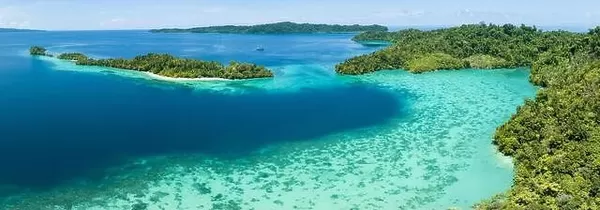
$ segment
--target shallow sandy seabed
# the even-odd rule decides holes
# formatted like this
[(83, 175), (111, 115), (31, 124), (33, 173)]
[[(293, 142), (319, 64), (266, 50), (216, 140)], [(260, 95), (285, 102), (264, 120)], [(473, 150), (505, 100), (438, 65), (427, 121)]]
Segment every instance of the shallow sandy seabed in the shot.
[[(103, 186), (93, 185), (67, 186), (48, 193), (24, 196), (19, 199), (24, 203), (44, 205), (49, 209), (62, 209), (56, 202), (79, 209), (131, 209), (136, 206), (151, 209), (255, 209), (259, 210), (282, 209), (444, 209), (452, 207), (466, 209), (477, 202), (509, 188), (512, 180), (512, 170), (510, 161), (495, 152), (490, 142), (495, 129), (510, 117), (525, 99), (534, 95), (536, 89), (528, 83), (526, 70), (463, 70), (459, 71), (441, 71), (415, 75), (400, 71), (383, 71), (364, 76), (335, 78), (340, 81), (373, 83), (399, 97), (409, 95), (408, 116), (397, 117), (385, 125), (369, 127), (331, 135), (309, 141), (274, 145), (243, 159), (225, 160), (201, 156), (159, 157), (135, 161), (120, 172), (119, 176), (107, 179)], [(277, 82), (286, 83), (285, 79), (280, 80), (270, 81), (255, 81), (244, 85), (267, 85), (260, 88), (283, 90), (297, 86), (291, 84), (273, 85)], [(308, 85), (326, 85), (328, 82), (308, 81)], [(282, 71), (291, 71), (302, 66), (287, 66)], [(236, 89), (228, 85), (221, 85), (225, 89)]]

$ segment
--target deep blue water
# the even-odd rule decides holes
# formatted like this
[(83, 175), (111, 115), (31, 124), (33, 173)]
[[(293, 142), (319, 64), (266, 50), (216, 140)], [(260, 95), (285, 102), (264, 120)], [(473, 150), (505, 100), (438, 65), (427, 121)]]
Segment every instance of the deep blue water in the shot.
[[(351, 42), (349, 34), (269, 36), (202, 34), (154, 34), (138, 31), (98, 31), (89, 32), (0, 33), (0, 162), (2, 166), (0, 185), (10, 185), (19, 188), (47, 189), (73, 179), (91, 179), (104, 177), (101, 170), (121, 164), (127, 159), (183, 153), (200, 153), (222, 157), (240, 158), (265, 146), (288, 141), (304, 141), (329, 134), (384, 123), (389, 119), (402, 114), (397, 96), (380, 89), (362, 84), (341, 83), (325, 87), (304, 88), (297, 91), (269, 91), (253, 89), (240, 94), (227, 94), (216, 91), (198, 91), (186, 86), (161, 83), (158, 87), (151, 81), (142, 82), (123, 77), (55, 70), (52, 63), (30, 57), (26, 52), (30, 45), (42, 45), (54, 52), (80, 51), (98, 57), (129, 57), (148, 52), (164, 52), (182, 56), (227, 62), (231, 60), (254, 62), (269, 66), (280, 66), (300, 64), (318, 64), (327, 66), (328, 73), (315, 75), (335, 80), (335, 75), (331, 73), (333, 64), (351, 56), (376, 50)], [(302, 73), (293, 82), (301, 83), (315, 74)], [(253, 51), (257, 45), (264, 46), (265, 52)], [(286, 77), (285, 72), (278, 72), (277, 77)]]

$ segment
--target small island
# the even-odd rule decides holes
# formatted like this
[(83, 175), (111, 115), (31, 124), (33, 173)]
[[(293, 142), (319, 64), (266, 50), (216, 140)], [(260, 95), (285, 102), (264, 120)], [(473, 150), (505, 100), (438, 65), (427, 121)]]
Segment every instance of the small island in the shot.
[(384, 32), (389, 31), (387, 27), (379, 25), (343, 25), (315, 24), (305, 23), (283, 22), (277, 22), (279, 23), (262, 24), (258, 25), (244, 26), (229, 25), (221, 26), (216, 26), (200, 27), (184, 29), (173, 28), (167, 29), (159, 29), (149, 30), (153, 33), (216, 33), (239, 34), (279, 34), (302, 33), (340, 33), (371, 32)]
[(514, 182), (510, 190), (475, 205), (476, 209), (597, 209), (600, 205), (600, 106), (600, 31), (600, 26), (585, 33), (579, 33), (563, 31), (542, 31), (534, 27), (509, 25), (487, 25), (482, 23), (429, 31), (412, 29), (393, 32), (368, 32), (355, 36), (354, 41), (377, 40), (393, 42), (391, 46), (373, 53), (352, 58), (336, 66), (336, 71), (340, 74), (357, 75), (383, 70), (404, 70), (414, 73), (420, 73), (439, 70), (457, 70), (470, 68), (483, 69), (495, 69), (525, 67), (531, 69), (530, 81), (541, 88), (534, 100), (527, 100), (508, 121), (497, 129), (493, 141), (500, 152), (513, 158), (515, 171)]
[(10, 32), (45, 32), (42, 30), (24, 29), (12, 28), (11, 28), (0, 28), (0, 33), (7, 32), (7, 33)]
[(47, 56), (52, 57), (54, 56), (48, 53), (47, 54), (47, 49), (44, 48), (39, 46), (34, 46), (29, 49), (30, 55), (39, 56)]
[[(103, 59), (93, 59), (81, 53), (63, 53), (56, 56), (59, 59), (73, 61), (76, 65), (91, 66), (97, 66), (131, 70), (140, 71), (171, 78), (189, 78), (194, 79), (209, 78), (236, 79), (243, 79), (264, 78), (273, 77), (273, 73), (265, 67), (254, 64), (232, 61), (226, 66), (218, 62), (212, 61), (206, 61), (183, 58), (178, 58), (168, 54), (161, 54), (151, 53), (144, 55), (137, 56), (132, 59), (119, 58)], [(36, 56), (51, 56), (44, 47), (34, 46), (30, 48), (30, 54)]]

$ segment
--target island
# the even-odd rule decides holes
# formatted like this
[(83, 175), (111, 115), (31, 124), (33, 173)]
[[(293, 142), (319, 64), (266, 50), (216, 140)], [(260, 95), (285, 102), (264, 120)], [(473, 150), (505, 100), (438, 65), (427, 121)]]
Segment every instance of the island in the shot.
[(47, 49), (44, 48), (39, 46), (33, 46), (29, 49), (30, 55), (39, 56), (47, 56), (52, 57), (54, 56), (48, 53), (47, 54)]
[(45, 32), (42, 30), (25, 29), (12, 28), (0, 28), (0, 33), (5, 32)]
[(429, 31), (422, 31), (413, 29), (394, 32), (369, 32), (356, 36), (354, 40), (380, 40), (393, 42), (393, 45), (373, 53), (352, 58), (336, 66), (336, 71), (340, 74), (359, 75), (381, 70), (404, 70), (415, 73), (421, 73), (443, 69), (456, 70), (469, 68), (484, 69), (495, 69), (521, 67), (531, 68), (530, 82), (541, 87), (534, 100), (527, 100), (507, 122), (498, 128), (493, 138), (493, 142), (502, 153), (513, 158), (515, 174), (513, 187), (509, 191), (474, 205), (476, 209), (600, 209), (600, 124), (600, 27), (591, 30), (587, 33), (578, 33), (563, 31), (543, 31), (534, 27), (509, 25), (494, 25), (481, 23)]
[[(206, 61), (184, 58), (178, 58), (168, 54), (149, 53), (145, 55), (141, 55), (137, 56), (132, 59), (119, 58), (103, 59), (94, 59), (81, 53), (62, 53), (55, 57), (59, 59), (73, 61), (76, 65), (108, 67), (113, 68), (139, 71), (171, 78), (190, 78), (194, 79), (209, 78), (236, 79), (243, 79), (264, 78), (273, 77), (273, 72), (264, 67), (255, 64), (232, 61), (226, 66), (218, 62), (212, 61)], [(30, 54), (36, 56), (53, 56), (48, 54), (45, 48), (38, 46), (34, 46), (30, 48)]]
[(217, 26), (199, 27), (184, 29), (173, 28), (165, 29), (159, 29), (149, 30), (153, 33), (216, 33), (239, 34), (279, 34), (302, 33), (349, 33), (373, 31), (376, 32), (385, 32), (389, 30), (386, 26), (376, 25), (343, 25), (315, 24), (305, 23), (283, 22), (276, 23), (264, 24), (245, 26), (228, 25), (222, 26)]

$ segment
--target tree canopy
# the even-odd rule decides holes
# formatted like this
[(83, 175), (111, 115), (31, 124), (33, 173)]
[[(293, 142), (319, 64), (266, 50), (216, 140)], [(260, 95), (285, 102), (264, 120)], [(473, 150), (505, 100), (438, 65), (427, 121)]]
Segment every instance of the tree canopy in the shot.
[(77, 60), (76, 65), (82, 65), (99, 66), (133, 70), (148, 72), (168, 77), (191, 78), (199, 78), (206, 77), (232, 79), (245, 79), (271, 77), (273, 76), (272, 72), (263, 66), (247, 63), (241, 63), (232, 61), (229, 66), (225, 66), (218, 62), (212, 61), (205, 61), (190, 59), (177, 58), (168, 54), (159, 54), (149, 53), (149, 54), (137, 56), (132, 59), (125, 59), (121, 58), (113, 59), (85, 59)]
[(534, 27), (507, 25), (493, 25), (477, 24), (430, 31), (421, 31), (413, 29), (387, 33), (364, 33), (357, 36), (354, 40), (382, 40), (395, 42), (393, 46), (373, 53), (352, 58), (336, 66), (336, 71), (342, 74), (362, 74), (385, 69), (405, 69), (414, 73), (442, 69), (524, 67), (531, 67), (530, 82), (542, 87), (533, 100), (527, 100), (507, 122), (496, 130), (493, 142), (502, 153), (513, 158), (515, 166), (515, 173), (513, 186), (509, 191), (473, 206), (478, 209), (600, 209), (600, 90), (600, 27), (593, 29), (587, 34), (561, 31), (542, 32)]
[[(357, 35), (354, 39), (355, 41), (376, 40), (391, 41), (395, 44), (381, 51), (350, 59), (336, 66), (336, 71), (343, 74), (360, 74), (385, 69), (405, 69), (412, 72), (411, 66), (424, 66), (415, 64), (415, 62), (424, 61), (421, 57), (433, 53), (442, 53), (457, 59), (464, 60), (468, 65), (464, 68), (500, 68), (530, 66), (540, 54), (548, 50), (553, 45), (568, 44), (584, 35), (562, 31), (554, 32), (543, 32), (534, 27), (527, 26), (474, 24), (457, 27), (427, 31), (422, 31), (415, 29), (410, 29), (393, 32), (368, 32)], [(432, 68), (418, 70), (413, 72), (420, 72), (444, 69), (443, 66), (428, 66)]]
[[(168, 54), (161, 54), (151, 53), (144, 55), (137, 56), (132, 59), (119, 58), (101, 59), (93, 59), (81, 53), (62, 53), (56, 57), (65, 60), (75, 61), (76, 65), (98, 66), (140, 71), (147, 72), (168, 77), (181, 78), (214, 78), (237, 79), (244, 79), (273, 77), (273, 73), (263, 66), (249, 63), (244, 63), (233, 61), (227, 66), (215, 61), (206, 61), (183, 58), (178, 58)], [(50, 56), (43, 47), (34, 47), (30, 50), (32, 55), (37, 55)]]
[(43, 47), (37, 46), (33, 46), (29, 48), (30, 55), (39, 56), (50, 56), (47, 52), (47, 51), (48, 50)]
[(75, 61), (84, 60), (88, 60), (89, 58), (85, 55), (81, 53), (63, 53), (57, 56), (57, 58), (64, 60), (70, 60)]
[(179, 29), (175, 28), (167, 29), (158, 29), (150, 30), (150, 32), (159, 33), (223, 33), (246, 34), (273, 34), (296, 33), (341, 33), (358, 32), (375, 31), (384, 32), (388, 30), (387, 27), (379, 25), (342, 25), (316, 24), (304, 23), (282, 22), (265, 24), (247, 26), (237, 26), (233, 25), (217, 26), (200, 27), (185, 29)]

